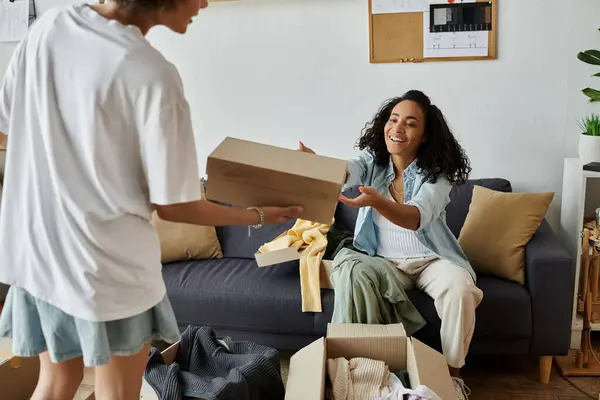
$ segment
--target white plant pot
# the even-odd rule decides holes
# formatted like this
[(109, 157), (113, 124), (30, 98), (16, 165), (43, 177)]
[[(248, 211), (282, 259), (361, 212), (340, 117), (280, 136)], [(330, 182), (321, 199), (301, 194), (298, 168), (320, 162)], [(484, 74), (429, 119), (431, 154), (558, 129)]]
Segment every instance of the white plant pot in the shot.
[(580, 160), (584, 164), (595, 162), (600, 162), (600, 136), (593, 136), (585, 135), (581, 134), (579, 141), (579, 149), (578, 151)]

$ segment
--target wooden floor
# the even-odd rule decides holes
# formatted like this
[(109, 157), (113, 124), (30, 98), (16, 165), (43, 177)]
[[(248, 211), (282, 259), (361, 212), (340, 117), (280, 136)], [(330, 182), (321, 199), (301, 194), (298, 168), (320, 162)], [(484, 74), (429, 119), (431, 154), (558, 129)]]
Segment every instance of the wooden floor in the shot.
[[(544, 385), (539, 382), (539, 370), (536, 358), (522, 357), (483, 357), (475, 359), (471, 359), (462, 372), (465, 383), (471, 390), (470, 400), (517, 400), (521, 399), (552, 400), (600, 399), (600, 378), (569, 378), (571, 383), (561, 376), (554, 365), (551, 380), (548, 385)], [(581, 391), (577, 387), (589, 393), (590, 397)]]

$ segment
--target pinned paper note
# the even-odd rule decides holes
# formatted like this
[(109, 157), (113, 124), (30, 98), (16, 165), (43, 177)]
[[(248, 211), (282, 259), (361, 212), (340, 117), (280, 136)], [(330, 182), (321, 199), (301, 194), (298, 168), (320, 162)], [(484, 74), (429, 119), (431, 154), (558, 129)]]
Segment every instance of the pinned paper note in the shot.
[(372, 0), (372, 14), (404, 13), (415, 12), (423, 12), (428, 10), (429, 4), (429, 0)]
[(0, 0), (0, 42), (17, 42), (22, 40), (27, 34), (29, 23), (29, 0)]
[(489, 55), (489, 31), (438, 32), (431, 33), (429, 28), (430, 16), (429, 12), (423, 13), (424, 40), (423, 57), (426, 58), (451, 57), (484, 57)]

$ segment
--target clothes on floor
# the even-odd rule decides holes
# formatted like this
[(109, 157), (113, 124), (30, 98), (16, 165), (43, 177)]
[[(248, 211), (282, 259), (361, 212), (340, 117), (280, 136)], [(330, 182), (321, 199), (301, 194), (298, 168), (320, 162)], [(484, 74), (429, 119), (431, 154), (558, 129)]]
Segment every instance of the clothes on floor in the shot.
[(330, 278), (334, 288), (334, 309), (332, 319), (332, 323), (350, 323), (381, 324), (402, 323), (409, 337), (424, 326), (426, 322), (407, 296), (403, 284), (398, 278), (395, 264), (382, 258), (368, 256), (344, 247), (336, 256), (333, 261), (333, 268)]
[(328, 231), (331, 229), (331, 225), (317, 223), (304, 220), (298, 219), (292, 228), (287, 233), (260, 247), (258, 251), (261, 253), (288, 248), (293, 248), (301, 252), (300, 261), (300, 277), (302, 300), (302, 312), (322, 312), (322, 306), (320, 290), (320, 274), (321, 262), (328, 243), (327, 236)]
[(375, 399), (379, 397), (383, 388), (385, 388), (388, 382), (389, 370), (387, 365), (382, 361), (359, 357), (348, 360), (342, 357), (334, 359), (327, 359), (327, 370), (332, 389), (332, 400), (352, 400)]
[(137, 354), (151, 339), (157, 339), (172, 343), (180, 339), (180, 334), (175, 316), (167, 295), (155, 306), (135, 316), (114, 321), (100, 322), (89, 321), (72, 316), (52, 305), (35, 297), (24, 289), (11, 285), (0, 318), (0, 338), (12, 338), (12, 351), (15, 356), (32, 357), (47, 352), (52, 362), (57, 363), (81, 356), (85, 366), (92, 367), (108, 364), (112, 356), (128, 356)]
[(166, 366), (159, 350), (153, 347), (145, 371), (145, 379), (154, 390), (160, 400), (178, 400), (187, 397), (209, 400), (260, 400), (264, 399), (283, 400), (285, 393), (283, 382), (280, 373), (280, 362), (277, 350), (250, 342), (235, 342), (228, 338), (217, 338), (215, 333), (211, 328), (189, 326), (181, 336), (180, 347), (174, 363)]
[(414, 287), (426, 293), (433, 299), (437, 313), (441, 320), (441, 327), (440, 334), (443, 353), (449, 366), (456, 368), (463, 368), (473, 334), (475, 325), (475, 311), (482, 300), (484, 294), (475, 284), (473, 279), (467, 270), (447, 260), (431, 257), (415, 258), (391, 260), (396, 267), (395, 274), (400, 282), (404, 289), (408, 290)]

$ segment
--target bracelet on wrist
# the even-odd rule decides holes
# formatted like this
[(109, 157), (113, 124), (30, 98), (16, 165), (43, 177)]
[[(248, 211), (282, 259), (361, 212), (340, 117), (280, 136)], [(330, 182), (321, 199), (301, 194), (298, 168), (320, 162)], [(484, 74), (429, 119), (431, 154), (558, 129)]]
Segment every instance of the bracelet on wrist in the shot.
[(257, 207), (249, 207), (248, 210), (252, 210), (256, 212), (259, 216), (259, 223), (255, 225), (249, 225), (253, 228), (260, 228), (264, 225), (265, 221), (265, 217), (263, 212)]

